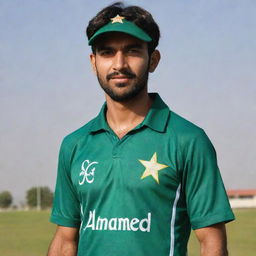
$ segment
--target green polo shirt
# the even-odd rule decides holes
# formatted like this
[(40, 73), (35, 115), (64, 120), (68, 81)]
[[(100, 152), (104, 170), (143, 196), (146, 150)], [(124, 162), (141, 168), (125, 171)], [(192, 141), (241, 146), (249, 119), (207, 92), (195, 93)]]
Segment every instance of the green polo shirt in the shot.
[(197, 229), (221, 222), (227, 222), (234, 219), (226, 194), (217, 164), (215, 151), (210, 141), (203, 130), (171, 111), (157, 94), (150, 94), (154, 101), (144, 121), (120, 140), (107, 124), (105, 116), (106, 108), (106, 103), (97, 117), (78, 130), (65, 137), (60, 150), (57, 180), (51, 221), (61, 226), (74, 227), (80, 228), (78, 256), (118, 256), (122, 255), (149, 256), (185, 256), (187, 251), (187, 244), (191, 229)]

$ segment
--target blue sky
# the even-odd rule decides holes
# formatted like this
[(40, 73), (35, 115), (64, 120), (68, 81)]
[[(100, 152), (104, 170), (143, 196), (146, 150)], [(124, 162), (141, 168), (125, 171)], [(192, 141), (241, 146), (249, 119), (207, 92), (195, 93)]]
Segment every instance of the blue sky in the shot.
[[(104, 96), (91, 69), (88, 56), (90, 52), (85, 35), (85, 30), (88, 22), (99, 10), (113, 1), (30, 0), (22, 1), (17, 0), (7, 1), (1, 0), (0, 5), (0, 95), (1, 131), (0, 150), (0, 191), (7, 189), (11, 191), (18, 202), (25, 197), (25, 191), (33, 185), (47, 185), (54, 189), (58, 151), (62, 138), (88, 121), (97, 114), (104, 100)], [(252, 0), (173, 1), (140, 0), (142, 1), (126, 1), (126, 3), (140, 5), (151, 12), (160, 27), (161, 37), (159, 48), (162, 58), (158, 68), (150, 77), (149, 87), (150, 91), (157, 91), (168, 104), (172, 110), (202, 127), (211, 139), (217, 151), (220, 169), (227, 188), (256, 188), (256, 168), (254, 164), (256, 156), (256, 64), (256, 2)]]

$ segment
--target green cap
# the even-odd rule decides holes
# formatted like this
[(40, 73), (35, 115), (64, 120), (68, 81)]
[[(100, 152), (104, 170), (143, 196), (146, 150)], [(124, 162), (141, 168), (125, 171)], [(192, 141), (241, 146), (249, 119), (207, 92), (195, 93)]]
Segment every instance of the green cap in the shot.
[(92, 45), (95, 39), (100, 35), (104, 33), (113, 32), (120, 32), (128, 34), (137, 38), (143, 41), (148, 42), (152, 41), (152, 38), (145, 32), (134, 23), (126, 20), (124, 17), (118, 15), (110, 20), (112, 20), (112, 21), (99, 29), (95, 33), (89, 40), (87, 44)]

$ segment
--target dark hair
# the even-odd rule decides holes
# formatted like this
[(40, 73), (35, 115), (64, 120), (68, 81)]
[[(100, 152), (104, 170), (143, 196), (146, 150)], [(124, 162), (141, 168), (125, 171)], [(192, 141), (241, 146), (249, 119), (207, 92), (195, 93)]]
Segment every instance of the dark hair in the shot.
[[(151, 14), (142, 8), (137, 6), (127, 6), (126, 8), (122, 2), (117, 2), (102, 9), (94, 18), (92, 18), (89, 22), (86, 32), (88, 40), (93, 36), (96, 31), (105, 25), (109, 23), (111, 18), (115, 17), (118, 14), (124, 17), (129, 21), (133, 22), (139, 27), (147, 33), (152, 39), (152, 41), (148, 43), (148, 50), (150, 55), (154, 51), (158, 44), (160, 36), (159, 28), (157, 24), (154, 20)], [(95, 47), (96, 46), (92, 45), (93, 52), (95, 52)]]

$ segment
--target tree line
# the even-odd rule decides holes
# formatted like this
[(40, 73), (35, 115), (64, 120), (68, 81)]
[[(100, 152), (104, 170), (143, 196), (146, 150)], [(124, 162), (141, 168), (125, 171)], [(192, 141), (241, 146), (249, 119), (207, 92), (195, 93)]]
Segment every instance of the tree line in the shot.
[[(51, 207), (52, 205), (53, 197), (53, 193), (48, 186), (42, 186), (40, 187), (32, 187), (26, 191), (26, 205), (30, 208), (34, 208), (38, 207), (41, 209), (46, 209)], [(1, 192), (0, 193), (0, 208), (5, 209), (7, 209), (11, 207), (13, 202), (13, 197), (10, 191), (3, 191)]]

